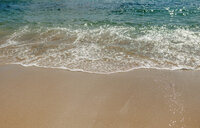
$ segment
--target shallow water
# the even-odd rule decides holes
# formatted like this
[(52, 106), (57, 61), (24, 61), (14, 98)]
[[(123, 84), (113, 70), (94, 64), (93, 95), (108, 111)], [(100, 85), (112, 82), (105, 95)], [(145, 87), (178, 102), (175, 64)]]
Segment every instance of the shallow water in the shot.
[(126, 71), (139, 68), (151, 68), (168, 69), (172, 70), (177, 69), (192, 69), (196, 70), (200, 69), (200, 1), (196, 0), (122, 0), (61, 0), (57, 1), (53, 0), (45, 0), (41, 1), (37, 0), (0, 0), (0, 62), (5, 63), (15, 63), (28, 66), (35, 65), (35, 66), (61, 68), (77, 71), (82, 71), (100, 73), (108, 73)]

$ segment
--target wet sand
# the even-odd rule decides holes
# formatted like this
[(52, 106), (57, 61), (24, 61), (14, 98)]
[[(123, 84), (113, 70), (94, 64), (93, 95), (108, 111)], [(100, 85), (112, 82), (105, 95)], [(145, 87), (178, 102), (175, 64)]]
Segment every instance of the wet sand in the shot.
[(0, 128), (171, 128), (200, 128), (200, 71), (170, 71), (164, 70), (142, 69), (132, 71), (124, 73), (119, 73), (107, 75), (94, 74), (79, 72), (71, 72), (66, 70), (54, 69), (49, 69), (33, 67), (24, 67), (17, 65), (0, 65)]

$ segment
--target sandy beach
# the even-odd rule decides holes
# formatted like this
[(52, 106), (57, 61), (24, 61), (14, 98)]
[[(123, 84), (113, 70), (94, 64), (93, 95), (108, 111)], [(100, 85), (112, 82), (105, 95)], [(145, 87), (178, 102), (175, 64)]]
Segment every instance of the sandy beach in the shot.
[(135, 70), (129, 72), (104, 75), (79, 72), (71, 72), (66, 70), (41, 68), (35, 67), (24, 67), (17, 65), (0, 65), (0, 128), (170, 128), (200, 128), (200, 71), (176, 70), (178, 71), (143, 69)]
[(200, 0), (0, 0), (0, 128), (200, 128)]

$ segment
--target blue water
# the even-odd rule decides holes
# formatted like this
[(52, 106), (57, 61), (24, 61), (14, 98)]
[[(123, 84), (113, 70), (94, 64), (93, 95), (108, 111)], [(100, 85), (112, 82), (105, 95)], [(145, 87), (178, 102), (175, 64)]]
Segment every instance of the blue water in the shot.
[(100, 73), (105, 73), (125, 71), (138, 68), (182, 69), (200, 69), (200, 0), (0, 0), (0, 62), (9, 63), (16, 63), (24, 65), (33, 65), (45, 67), (65, 68), (71, 70), (77, 70)]

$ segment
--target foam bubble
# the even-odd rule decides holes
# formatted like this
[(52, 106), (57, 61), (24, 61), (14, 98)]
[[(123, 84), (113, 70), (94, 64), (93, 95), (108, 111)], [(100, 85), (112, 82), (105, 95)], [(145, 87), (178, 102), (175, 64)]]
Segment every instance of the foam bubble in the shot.
[(94, 28), (88, 28), (88, 27), (76, 29), (70, 28), (46, 28), (42, 27), (38, 28), (32, 28), (28, 26), (25, 26), (9, 36), (5, 43), (0, 45), (0, 57), (7, 58), (7, 63), (14, 63), (31, 66), (31, 65), (43, 67), (62, 68), (74, 71), (80, 71), (100, 73), (109, 73), (127, 71), (140, 68), (151, 68), (168, 69), (172, 70), (177, 69), (200, 69), (200, 32), (184, 28), (180, 28), (170, 29), (164, 26), (160, 27), (140, 28), (120, 26), (102, 26)]

